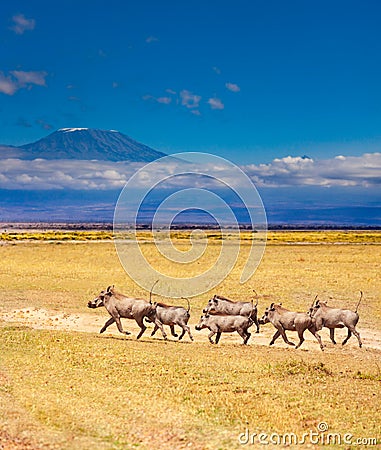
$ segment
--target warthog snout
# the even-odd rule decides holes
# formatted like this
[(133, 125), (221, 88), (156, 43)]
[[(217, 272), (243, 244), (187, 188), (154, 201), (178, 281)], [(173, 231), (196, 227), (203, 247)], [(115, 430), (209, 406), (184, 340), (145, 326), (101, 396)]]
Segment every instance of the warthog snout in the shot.
[(104, 306), (104, 301), (103, 303), (104, 295), (103, 297), (101, 293), (101, 295), (97, 297), (91, 301), (89, 301), (87, 305), (89, 309), (90, 308), (94, 309), (99, 307)]
[(260, 325), (264, 325), (270, 322), (269, 317), (269, 312), (267, 308), (263, 315), (258, 321)]

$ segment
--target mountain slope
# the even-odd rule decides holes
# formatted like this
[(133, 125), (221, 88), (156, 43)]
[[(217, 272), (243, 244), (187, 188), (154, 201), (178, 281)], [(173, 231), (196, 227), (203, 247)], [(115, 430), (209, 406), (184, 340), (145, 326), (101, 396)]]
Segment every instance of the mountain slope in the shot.
[(33, 160), (31, 159), (41, 158), (50, 160), (55, 159), (92, 160), (118, 161), (141, 162), (150, 162), (166, 155), (166, 154), (152, 149), (145, 145), (140, 143), (121, 133), (113, 130), (109, 131), (96, 129), (82, 128), (62, 128), (35, 142), (18, 147), (22, 150), (22, 159)]

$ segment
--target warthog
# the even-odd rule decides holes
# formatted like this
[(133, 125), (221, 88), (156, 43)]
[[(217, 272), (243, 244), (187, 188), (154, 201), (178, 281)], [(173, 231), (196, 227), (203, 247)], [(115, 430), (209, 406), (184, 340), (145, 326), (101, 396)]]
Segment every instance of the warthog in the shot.
[(224, 297), (218, 295), (214, 295), (214, 297), (208, 301), (207, 306), (201, 311), (205, 314), (218, 315), (239, 315), (250, 318), (256, 326), (256, 333), (259, 333), (259, 323), (257, 317), (257, 308), (258, 300), (255, 305), (251, 302), (235, 302), (231, 300)]
[[(199, 324), (195, 326), (195, 330), (200, 330), (204, 328), (208, 328), (211, 332), (208, 336), (209, 341), (213, 344), (213, 343), (218, 344), (222, 332), (237, 332), (243, 339), (243, 344), (247, 344), (248, 341), (251, 335), (252, 334), (248, 332), (248, 328), (252, 327), (253, 321), (251, 318), (238, 315), (212, 315), (206, 314), (201, 316)], [(215, 333), (217, 335), (214, 343), (212, 337)]]
[(265, 324), (271, 322), (277, 330), (272, 339), (269, 345), (273, 345), (278, 337), (281, 336), (286, 344), (294, 346), (295, 344), (288, 340), (285, 331), (297, 331), (299, 338), (299, 342), (296, 348), (300, 347), (304, 341), (304, 333), (306, 329), (312, 334), (313, 334), (318, 341), (322, 350), (324, 349), (321, 339), (315, 328), (314, 321), (307, 313), (295, 312), (290, 311), (278, 304), (272, 303), (265, 311), (263, 317), (259, 320), (260, 324)]
[[(170, 326), (172, 336), (179, 337), (175, 332), (174, 326), (176, 325), (182, 328), (182, 332), (178, 339), (181, 340), (186, 332), (188, 333), (191, 340), (193, 341), (193, 336), (191, 335), (190, 328), (187, 324), (189, 320), (190, 316), (189, 312), (190, 310), (190, 304), (187, 298), (188, 304), (188, 310), (181, 306), (173, 306), (167, 305), (163, 303), (155, 302), (154, 305), (156, 314), (156, 318), (164, 325)], [(146, 319), (147, 321), (152, 322), (155, 315), (151, 313)], [(152, 330), (151, 337), (155, 334), (159, 327), (156, 323), (153, 332)]]
[(160, 329), (165, 340), (166, 338), (166, 334), (161, 323), (156, 317), (155, 307), (152, 303), (142, 299), (128, 297), (115, 291), (114, 286), (109, 286), (106, 291), (102, 291), (94, 300), (88, 302), (88, 308), (97, 308), (103, 306), (107, 309), (111, 317), (105, 324), (99, 332), (102, 333), (112, 324), (115, 322), (120, 333), (126, 334), (128, 335), (132, 333), (124, 331), (121, 322), (120, 318), (134, 319), (141, 329), (137, 337), (138, 340), (147, 328), (144, 323), (144, 317), (151, 317), (151, 319)]
[(334, 308), (327, 306), (327, 302), (316, 300), (316, 304), (310, 307), (309, 314), (315, 322), (316, 331), (320, 331), (324, 326), (330, 330), (330, 338), (334, 345), (335, 343), (334, 332), (335, 328), (342, 328), (346, 327), (348, 331), (347, 337), (343, 340), (342, 345), (345, 345), (353, 333), (357, 337), (360, 349), (362, 347), (362, 343), (359, 332), (355, 328), (359, 320), (359, 315), (357, 311), (363, 296), (362, 290), (360, 291), (361, 295), (355, 311), (343, 309)]

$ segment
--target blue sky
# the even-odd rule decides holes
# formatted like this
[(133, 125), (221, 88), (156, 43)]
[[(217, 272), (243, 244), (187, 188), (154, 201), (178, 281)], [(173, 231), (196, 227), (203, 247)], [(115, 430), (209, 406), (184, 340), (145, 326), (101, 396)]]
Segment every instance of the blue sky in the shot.
[(156, 149), (169, 153), (184, 151), (202, 151), (211, 152), (240, 164), (270, 163), (274, 158), (307, 155), (315, 160), (326, 160), (340, 155), (354, 156), (381, 151), (381, 3), (375, 0), (345, 1), (155, 1), (23, 1), (13, 0), (0, 2), (0, 144), (19, 145), (37, 140), (56, 129), (66, 127), (88, 127), (118, 130)]

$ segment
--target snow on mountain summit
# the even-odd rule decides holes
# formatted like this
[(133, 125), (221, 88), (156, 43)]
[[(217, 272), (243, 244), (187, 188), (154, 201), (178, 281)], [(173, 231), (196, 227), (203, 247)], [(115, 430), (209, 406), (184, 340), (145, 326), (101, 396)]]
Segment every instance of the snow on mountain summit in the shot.
[(62, 128), (57, 131), (66, 132), (71, 132), (83, 130), (88, 130), (88, 128)]

